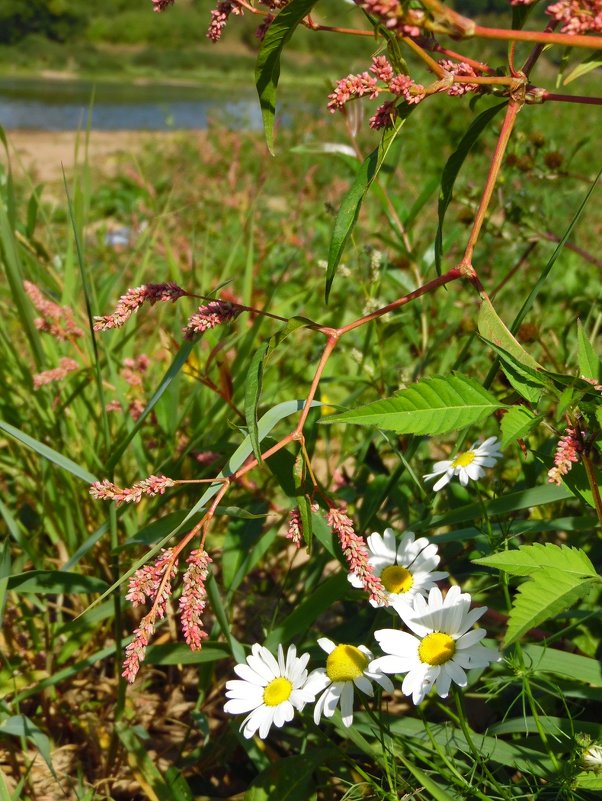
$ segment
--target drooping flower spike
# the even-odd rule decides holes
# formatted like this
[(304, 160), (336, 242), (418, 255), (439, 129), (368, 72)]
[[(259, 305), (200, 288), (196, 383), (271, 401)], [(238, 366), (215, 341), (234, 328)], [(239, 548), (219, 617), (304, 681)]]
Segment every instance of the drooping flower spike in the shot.
[(496, 436), (487, 439), (481, 443), (476, 442), (466, 451), (459, 453), (451, 460), (444, 460), (434, 463), (433, 472), (422, 477), (427, 481), (440, 476), (442, 477), (434, 484), (433, 489), (436, 493), (448, 484), (454, 476), (458, 476), (461, 486), (467, 486), (469, 480), (476, 481), (486, 474), (484, 468), (492, 468), (502, 456), (501, 449)]
[(295, 710), (302, 710), (305, 704), (313, 700), (315, 696), (304, 687), (309, 674), (306, 667), (310, 654), (304, 654), (297, 658), (295, 645), (290, 645), (285, 658), (282, 646), (278, 645), (278, 659), (274, 657), (268, 649), (256, 643), (252, 647), (252, 652), (246, 659), (246, 663), (237, 664), (234, 669), (239, 679), (226, 682), (226, 695), (228, 699), (223, 710), (229, 714), (238, 714), (249, 713), (242, 723), (241, 728), (244, 737), (249, 739), (257, 732), (260, 739), (265, 739), (272, 725), (279, 727), (292, 720)]
[[(398, 546), (393, 528), (386, 528), (382, 536), (375, 531), (367, 539), (369, 554), (368, 562), (372, 567), (376, 576), (380, 578), (388, 596), (389, 605), (394, 606), (399, 603), (411, 604), (416, 595), (426, 595), (437, 581), (447, 578), (448, 572), (434, 571), (440, 561), (435, 544), (430, 544), (427, 538), (423, 537), (416, 539), (414, 532), (406, 531)], [(354, 587), (360, 588), (364, 585), (354, 573), (349, 573), (348, 579)], [(384, 605), (371, 598), (370, 603), (375, 607)]]
[(486, 606), (469, 611), (472, 597), (467, 593), (462, 593), (459, 587), (452, 586), (444, 599), (438, 587), (432, 587), (427, 600), (420, 595), (415, 598), (413, 607), (400, 605), (396, 610), (405, 624), (414, 634), (392, 629), (377, 630), (375, 636), (385, 654), (370, 663), (370, 670), (380, 670), (389, 674), (406, 674), (402, 686), (402, 693), (411, 697), (415, 705), (419, 704), (434, 685), (439, 696), (443, 698), (447, 697), (452, 681), (462, 688), (467, 684), (466, 669), (484, 667), (500, 658), (498, 651), (485, 646), (480, 642), (486, 635), (486, 629), (470, 630), (474, 624), (486, 611)]
[(315, 695), (322, 692), (314, 707), (314, 722), (318, 725), (322, 715), (328, 718), (332, 716), (340, 702), (343, 725), (350, 728), (353, 721), (354, 686), (372, 698), (373, 694), (372, 682), (375, 681), (387, 691), (393, 691), (393, 685), (390, 679), (377, 669), (372, 670), (369, 664), (373, 654), (366, 647), (343, 644), (336, 645), (329, 638), (320, 638), (317, 643), (328, 655), (325, 668), (318, 668), (309, 675), (305, 689)]

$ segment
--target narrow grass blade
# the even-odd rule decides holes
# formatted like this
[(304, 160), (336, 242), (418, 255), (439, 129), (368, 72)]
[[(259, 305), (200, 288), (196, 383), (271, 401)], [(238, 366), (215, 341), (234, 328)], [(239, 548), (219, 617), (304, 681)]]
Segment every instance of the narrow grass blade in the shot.
[(69, 458), (64, 456), (53, 449), (26, 434), (19, 429), (5, 422), (0, 420), (0, 429), (20, 442), (24, 445), (37, 453), (44, 458), (70, 473), (88, 484), (95, 482), (97, 478), (86, 470), (78, 465)]

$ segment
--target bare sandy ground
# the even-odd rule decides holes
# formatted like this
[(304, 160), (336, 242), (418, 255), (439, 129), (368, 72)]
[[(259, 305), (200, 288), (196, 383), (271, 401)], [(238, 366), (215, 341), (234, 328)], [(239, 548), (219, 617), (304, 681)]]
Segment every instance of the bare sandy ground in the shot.
[[(178, 136), (177, 132), (98, 131), (92, 131), (87, 142), (85, 134), (74, 132), (49, 132), (17, 130), (7, 132), (12, 169), (17, 173), (27, 172), (36, 181), (50, 182), (62, 179), (63, 167), (66, 174), (70, 175), (75, 165), (83, 163), (86, 158), (86, 149), (88, 163), (96, 168), (101, 168), (103, 172), (111, 172), (118, 154), (129, 153), (135, 154), (149, 139), (163, 138), (167, 140)], [(0, 145), (0, 162), (5, 163), (7, 158), (4, 150)]]

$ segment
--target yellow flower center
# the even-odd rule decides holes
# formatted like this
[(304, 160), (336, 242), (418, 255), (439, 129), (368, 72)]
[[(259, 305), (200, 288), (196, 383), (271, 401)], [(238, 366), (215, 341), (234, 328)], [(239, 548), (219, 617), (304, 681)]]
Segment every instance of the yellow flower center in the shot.
[(342, 681), (352, 681), (362, 675), (368, 664), (368, 657), (357, 648), (353, 646), (345, 644), (340, 644), (328, 655), (326, 665), (326, 672), (328, 676), (333, 682)]
[(472, 463), (476, 457), (475, 451), (470, 450), (469, 451), (463, 452), (457, 455), (451, 463), (451, 468), (462, 467), (466, 467)]
[(439, 632), (434, 632), (423, 638), (418, 649), (418, 654), (421, 661), (430, 665), (437, 666), (449, 661), (454, 655), (456, 648), (456, 644), (452, 637), (447, 634)]
[(389, 592), (398, 594), (407, 592), (412, 588), (414, 581), (413, 577), (409, 570), (402, 566), (394, 565), (389, 565), (381, 572), (381, 580), (385, 588)]
[(290, 697), (293, 687), (291, 682), (287, 678), (279, 677), (274, 679), (265, 687), (263, 695), (264, 703), (268, 706), (276, 706), (285, 701)]

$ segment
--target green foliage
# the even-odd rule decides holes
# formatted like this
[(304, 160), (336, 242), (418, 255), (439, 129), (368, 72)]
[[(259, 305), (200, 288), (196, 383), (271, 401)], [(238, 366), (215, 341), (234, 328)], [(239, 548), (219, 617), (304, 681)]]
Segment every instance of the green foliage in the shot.
[(506, 646), (516, 641), (530, 630), (551, 618), (563, 612), (579, 599), (587, 595), (594, 586), (602, 581), (588, 557), (582, 550), (548, 543), (544, 544), (536, 543), (532, 545), (519, 547), (516, 551), (509, 551), (474, 560), (478, 564), (499, 569), (516, 576), (529, 576), (530, 580), (520, 585), (512, 609), (505, 638)]
[(458, 374), (448, 378), (438, 377), (423, 380), (389, 398), (339, 414), (327, 417), (323, 422), (330, 423), (342, 422), (357, 425), (373, 425), (383, 429), (404, 433), (438, 435), (478, 423), (504, 405), (471, 378)]

